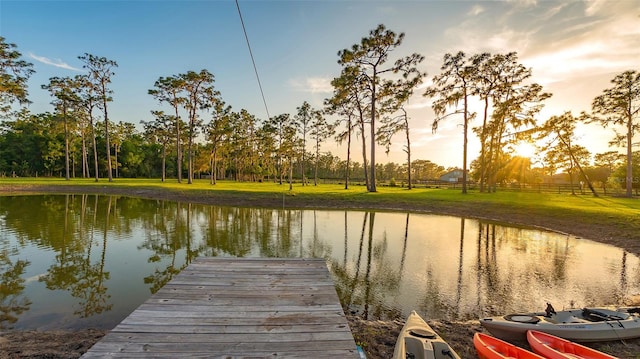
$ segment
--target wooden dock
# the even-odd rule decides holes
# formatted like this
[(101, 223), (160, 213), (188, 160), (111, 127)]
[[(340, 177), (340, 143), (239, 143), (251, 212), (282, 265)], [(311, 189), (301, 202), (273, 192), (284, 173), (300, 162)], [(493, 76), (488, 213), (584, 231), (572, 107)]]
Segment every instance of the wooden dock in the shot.
[(144, 357), (167, 358), (359, 358), (354, 341), (324, 259), (210, 258), (198, 258), (94, 345), (82, 358), (129, 358)]

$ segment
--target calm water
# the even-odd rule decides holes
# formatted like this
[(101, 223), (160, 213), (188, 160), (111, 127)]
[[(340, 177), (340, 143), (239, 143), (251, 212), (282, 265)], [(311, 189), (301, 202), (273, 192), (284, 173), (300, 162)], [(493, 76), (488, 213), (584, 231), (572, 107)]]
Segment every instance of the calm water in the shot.
[(559, 234), (447, 216), (381, 212), (269, 209), (221, 207), (111, 196), (77, 195), (0, 197), (0, 328), (31, 329), (74, 329), (90, 327), (112, 328), (197, 256), (266, 257), (325, 257), (334, 278), (342, 306), (368, 319), (385, 319), (404, 316), (414, 309), (426, 317), (456, 320), (476, 319), (483, 316), (519, 311), (542, 310), (548, 300), (557, 308), (592, 305), (622, 304), (626, 298), (640, 293), (640, 260), (618, 248)]

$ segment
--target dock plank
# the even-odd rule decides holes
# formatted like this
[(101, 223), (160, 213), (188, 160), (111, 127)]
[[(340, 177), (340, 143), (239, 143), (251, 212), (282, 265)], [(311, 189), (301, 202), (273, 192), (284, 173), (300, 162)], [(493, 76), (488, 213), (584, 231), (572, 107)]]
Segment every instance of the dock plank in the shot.
[(90, 349), (82, 358), (135, 358), (140, 357), (181, 358), (359, 358), (356, 346), (340, 304), (325, 261), (321, 259), (209, 258), (197, 259), (133, 312)]

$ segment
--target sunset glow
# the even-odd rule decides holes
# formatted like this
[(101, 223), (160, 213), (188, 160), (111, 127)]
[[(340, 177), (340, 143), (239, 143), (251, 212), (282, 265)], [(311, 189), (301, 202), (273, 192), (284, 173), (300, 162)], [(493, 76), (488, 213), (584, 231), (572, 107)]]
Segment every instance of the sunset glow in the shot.
[[(356, 44), (379, 24), (406, 37), (390, 60), (416, 52), (426, 57), (417, 70), (428, 74), (405, 105), (411, 130), (412, 158), (428, 160), (446, 167), (462, 167), (461, 116), (452, 116), (441, 123), (436, 134), (430, 129), (435, 117), (430, 98), (423, 96), (425, 89), (440, 71), (444, 55), (461, 51), (469, 55), (487, 52), (493, 54), (517, 53), (518, 61), (533, 72), (529, 82), (540, 84), (551, 96), (536, 119), (540, 124), (552, 116), (571, 110), (575, 115), (590, 110), (593, 99), (604, 91), (617, 74), (638, 68), (640, 53), (640, 13), (637, 1), (405, 1), (293, 1), (239, 1), (248, 37), (253, 47), (252, 59), (241, 27), (236, 4), (231, 1), (11, 1), (1, 0), (0, 5), (0, 36), (17, 45), (25, 60), (33, 63), (35, 72), (29, 80), (29, 110), (34, 113), (52, 112), (51, 95), (40, 87), (53, 77), (76, 76), (84, 71), (78, 57), (86, 52), (118, 62), (110, 89), (114, 91), (109, 113), (114, 121), (131, 123), (141, 130), (141, 121), (153, 121), (151, 110), (165, 110), (147, 92), (159, 77), (206, 69), (215, 75), (215, 85), (225, 102), (236, 111), (244, 109), (261, 120), (281, 114), (293, 114), (305, 100), (316, 109), (324, 108), (324, 100), (332, 95), (331, 80), (340, 74), (337, 52)], [(579, 144), (589, 148), (592, 155), (612, 150), (608, 144), (616, 129), (582, 124), (577, 128)], [(379, 148), (379, 162), (405, 162), (405, 138), (394, 136), (388, 153)], [(321, 150), (345, 159), (347, 146), (328, 139)], [(479, 154), (479, 137), (471, 134), (468, 139), (469, 154)], [(517, 156), (531, 157), (536, 150), (524, 144), (516, 152)], [(473, 108), (477, 115), (469, 127), (481, 126), (481, 108)], [(252, 63), (254, 59), (265, 94), (260, 93)], [(354, 136), (354, 146), (361, 146), (362, 136)]]
[(514, 148), (514, 155), (520, 157), (526, 158), (530, 158), (534, 156), (538, 151), (536, 147), (533, 144), (529, 142), (519, 142)]

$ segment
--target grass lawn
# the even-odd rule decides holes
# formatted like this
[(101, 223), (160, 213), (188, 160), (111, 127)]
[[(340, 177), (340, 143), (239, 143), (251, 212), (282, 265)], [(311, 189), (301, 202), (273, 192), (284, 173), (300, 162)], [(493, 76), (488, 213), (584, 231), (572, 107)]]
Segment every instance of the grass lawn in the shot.
[(157, 179), (115, 179), (112, 183), (103, 178), (96, 182), (92, 179), (73, 179), (69, 181), (56, 178), (2, 178), (0, 182), (0, 186), (84, 186), (100, 188), (109, 187), (127, 189), (142, 188), (190, 194), (212, 194), (216, 193), (235, 194), (242, 193), (270, 198), (274, 196), (297, 197), (315, 202), (324, 200), (352, 202), (357, 202), (364, 207), (369, 204), (376, 208), (383, 204), (396, 208), (399, 204), (418, 205), (428, 202), (439, 202), (463, 205), (471, 203), (503, 206), (562, 214), (567, 211), (580, 212), (587, 216), (627, 217), (631, 216), (640, 221), (640, 201), (636, 198), (611, 197), (607, 196), (594, 197), (590, 194), (578, 195), (511, 191), (491, 193), (483, 193), (473, 190), (463, 195), (459, 189), (416, 188), (409, 190), (399, 187), (378, 187), (375, 193), (367, 192), (363, 185), (351, 185), (347, 191), (342, 184), (323, 184), (302, 186), (297, 182), (290, 192), (288, 184), (281, 185), (271, 182), (256, 183), (248, 182), (218, 181), (217, 185), (211, 185), (208, 180), (194, 180), (193, 184), (178, 183), (174, 178), (163, 182)]

